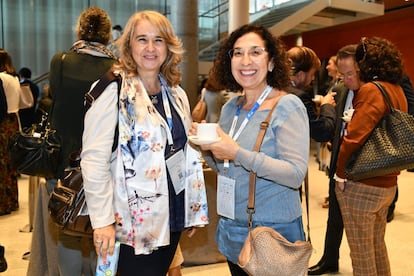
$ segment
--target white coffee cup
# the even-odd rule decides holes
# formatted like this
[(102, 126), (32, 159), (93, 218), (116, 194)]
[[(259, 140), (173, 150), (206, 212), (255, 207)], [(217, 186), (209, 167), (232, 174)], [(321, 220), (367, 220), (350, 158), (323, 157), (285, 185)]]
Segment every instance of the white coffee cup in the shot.
[(354, 109), (348, 109), (343, 112), (344, 117), (351, 118), (352, 118), (354, 111)]
[(206, 141), (215, 140), (218, 138), (217, 129), (218, 124), (216, 123), (199, 123), (197, 129), (197, 135), (198, 139), (203, 140), (208, 140)]

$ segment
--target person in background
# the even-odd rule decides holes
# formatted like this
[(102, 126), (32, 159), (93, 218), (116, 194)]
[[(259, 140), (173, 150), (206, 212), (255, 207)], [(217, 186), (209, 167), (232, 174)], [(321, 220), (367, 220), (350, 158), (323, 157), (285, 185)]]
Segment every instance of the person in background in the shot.
[[(30, 69), (26, 67), (24, 67), (19, 70), (20, 84), (28, 84), (32, 93), (34, 101), (34, 105), (29, 108), (19, 110), (19, 114), (21, 126), (22, 129), (30, 128), (33, 124), (38, 123), (36, 113), (39, 94), (39, 87), (34, 83), (31, 80), (32, 73)], [(39, 185), (39, 178), (35, 176), (30, 176), (29, 179), (29, 188), (28, 186), (29, 194), (29, 223), (18, 230), (21, 232), (32, 232), (33, 228), (34, 213), (35, 203), (35, 195), (37, 195), (37, 189)]]
[(358, 91), (360, 84), (358, 73), (359, 71), (355, 59), (356, 44), (343, 46), (337, 53), (337, 63), (339, 82), (332, 90), (336, 92), (336, 106), (335, 104), (336, 112), (335, 133), (332, 140), (330, 164), (328, 168), (329, 184), (329, 195), (328, 216), (323, 255), (317, 264), (312, 266), (308, 270), (308, 275), (321, 275), (327, 273), (335, 273), (339, 271), (339, 252), (343, 234), (343, 223), (341, 214), (335, 192), (335, 186), (336, 182), (334, 178), (339, 148), (344, 133), (344, 129), (346, 122), (342, 119), (344, 110), (352, 109), (352, 101), (355, 91)]
[(50, 95), (50, 88), (49, 83), (45, 83), (43, 86), (43, 91), (39, 100), (38, 101), (38, 106), (36, 114), (37, 118), (37, 121), (40, 122), (42, 118), (42, 116), (47, 116), (50, 112), (53, 101)]
[[(287, 51), (287, 55), (290, 66), (290, 81), (291, 85), (287, 88), (287, 92), (294, 94), (299, 97), (304, 104), (307, 110), (310, 133), (310, 138), (314, 139), (318, 144), (317, 153), (317, 158), (320, 162), (320, 143), (329, 141), (333, 137), (335, 120), (335, 102), (334, 97), (335, 93), (328, 93), (324, 96), (320, 96), (319, 100), (314, 102), (313, 97), (307, 90), (311, 83), (315, 79), (315, 74), (319, 69), (321, 63), (315, 52), (310, 48), (303, 46), (296, 46), (291, 48)], [(302, 196), (302, 188), (298, 191)]]
[(3, 90), (5, 98), (2, 108), (5, 112), (3, 115), (3, 120), (0, 121), (0, 216), (9, 214), (19, 208), (18, 195), (18, 187), (17, 182), (18, 174), (15, 169), (11, 167), (8, 148), (8, 141), (15, 131), (19, 130), (18, 115), (19, 108), (20, 86), (18, 76), (14, 68), (10, 54), (5, 50), (0, 48), (0, 84), (2, 84), (0, 88)]
[(408, 111), (407, 100), (399, 83), (403, 76), (403, 69), (401, 53), (390, 41), (379, 37), (371, 38), (362, 38), (356, 50), (355, 55), (359, 70), (359, 77), (362, 85), (355, 93), (352, 103), (354, 110), (352, 118), (347, 124), (346, 132), (340, 147), (335, 175), (336, 185), (335, 190), (342, 216), (350, 251), (354, 275), (380, 275), (384, 276), (391, 275), (390, 266), (385, 240), (386, 220), (388, 209), (395, 196), (399, 172), (357, 181), (346, 179), (345, 170), (345, 165), (351, 157), (364, 143), (384, 115), (390, 112), (387, 102), (378, 88), (371, 81), (379, 81), (387, 91), (393, 107), (404, 112)]
[(112, 29), (112, 37), (114, 41), (118, 40), (118, 38), (120, 38), (123, 32), (123, 28), (119, 25), (114, 25)]
[(328, 63), (325, 68), (330, 79), (329, 84), (329, 85), (326, 92), (329, 93), (332, 89), (332, 88), (336, 86), (340, 80), (338, 71), (337, 66), (337, 56), (331, 56), (328, 61)]
[(201, 93), (204, 93), (204, 100), (207, 106), (207, 113), (205, 119), (207, 123), (216, 123), (219, 119), (221, 111), (222, 106), (225, 105), (227, 92), (224, 90), (219, 88), (211, 77), (207, 79), (207, 80), (203, 89)]
[(310, 127), (310, 137), (319, 142), (325, 142), (330, 140), (333, 136), (336, 116), (335, 114), (334, 99), (335, 93), (329, 93), (322, 97), (318, 103), (320, 106), (320, 110), (318, 115), (315, 102), (312, 101), (313, 95), (309, 94), (306, 89), (314, 79), (316, 71), (319, 69), (320, 65), (319, 59), (313, 50), (304, 46), (295, 46), (288, 50), (287, 54), (291, 68), (291, 73), (290, 77), (291, 85), (287, 90), (287, 92), (292, 93), (299, 97), (305, 105), (308, 114)]
[[(114, 67), (115, 72), (121, 76), (122, 80), (118, 98), (118, 84), (114, 83), (108, 85), (86, 114), (81, 157), (81, 164), (86, 200), (91, 221), (94, 231), (93, 236), (96, 253), (100, 255), (105, 262), (113, 253), (115, 240), (120, 242), (118, 269), (119, 275), (166, 275), (174, 256), (182, 232), (187, 228), (208, 223), (204, 179), (199, 153), (187, 143), (187, 136), (192, 120), (187, 95), (179, 85), (181, 81), (181, 72), (179, 68), (183, 54), (182, 41), (175, 35), (172, 25), (165, 16), (155, 11), (143, 11), (134, 14), (129, 18), (123, 34), (118, 41), (120, 53), (120, 64)], [(115, 140), (118, 149), (111, 152)], [(193, 183), (182, 188), (183, 183)]]
[(181, 267), (184, 261), (183, 255), (181, 249), (180, 244), (178, 244), (174, 257), (170, 265), (167, 276), (182, 276)]
[(34, 101), (34, 105), (32, 107), (24, 109), (20, 109), (19, 112), (20, 121), (22, 129), (29, 128), (33, 125), (32, 124), (36, 123), (36, 113), (37, 105), (39, 94), (39, 87), (34, 83), (31, 80), (32, 73), (30, 69), (26, 67), (24, 67), (19, 70), (20, 82), (22, 84), (29, 84), (33, 97)]
[(119, 50), (117, 49), (116, 42), (121, 36), (123, 32), (123, 28), (119, 25), (116, 25), (112, 27), (112, 39), (109, 45), (108, 46), (109, 49), (115, 54), (118, 59), (119, 57)]
[[(56, 179), (64, 177), (64, 170), (69, 164), (69, 156), (72, 152), (81, 150), (82, 135), (84, 126), (84, 96), (92, 84), (111, 68), (116, 60), (114, 54), (105, 47), (110, 42), (112, 24), (109, 16), (103, 9), (92, 6), (82, 11), (77, 21), (75, 29), (77, 40), (68, 51), (56, 53), (52, 58), (50, 65), (49, 81), (52, 100), (52, 111), (49, 119), (52, 129), (56, 130), (61, 139), (61, 158), (55, 179), (48, 179), (47, 184), (50, 193), (56, 184)], [(95, 275), (96, 257), (92, 239), (85, 237), (78, 237), (66, 235), (63, 231), (59, 231), (57, 247), (58, 263), (58, 268), (60, 276)], [(35, 243), (43, 237), (37, 237), (36, 229), (33, 233), (31, 255), (42, 255), (43, 253), (33, 253), (34, 250), (39, 250)], [(35, 222), (44, 220), (38, 217)], [(35, 270), (33, 274), (41, 272)]]
[[(233, 98), (223, 106), (217, 130), (221, 140), (208, 145), (202, 145), (203, 155), (208, 164), (218, 175), (218, 185), (233, 185), (234, 189), (229, 198), (235, 196), (234, 202), (225, 205), (229, 208), (218, 210), (221, 217), (218, 224), (216, 238), (218, 242), (219, 251), (226, 257), (232, 275), (248, 275), (237, 264), (239, 255), (248, 233), (248, 215), (246, 211), (249, 193), (249, 175), (252, 170), (257, 175), (256, 196), (256, 211), (253, 217), (253, 227), (260, 225), (271, 227), (277, 230), (287, 239), (292, 242), (305, 239), (302, 220), (302, 209), (298, 190), (302, 183), (306, 174), (309, 155), (309, 123), (305, 107), (297, 96), (287, 93), (283, 90), (289, 85), (289, 71), (285, 48), (281, 41), (273, 36), (265, 27), (247, 24), (237, 29), (223, 42), (212, 69), (213, 76), (220, 86), (233, 91), (243, 91), (243, 96)], [(278, 104), (274, 110), (259, 153), (253, 150), (261, 122), (265, 119), (272, 107), (279, 100)], [(190, 133), (197, 135), (197, 123), (194, 123)], [(224, 195), (218, 193), (218, 200)], [(248, 120), (247, 124), (241, 123)]]
[(7, 269), (7, 262), (5, 258), (5, 250), (4, 246), (0, 245), (0, 273), (6, 271)]
[[(410, 79), (408, 75), (404, 75), (404, 76), (399, 83), (399, 84), (403, 90), (407, 100), (408, 108), (408, 113), (413, 116), (414, 116), (414, 92), (412, 84)], [(398, 189), (398, 185), (397, 188), (395, 196), (390, 206), (389, 207), (387, 215), (387, 222), (391, 222), (394, 218), (394, 213), (399, 194)], [(414, 168), (410, 169), (407, 169), (408, 172), (414, 172)]]
[(414, 116), (414, 92), (412, 83), (408, 75), (404, 75), (404, 76), (399, 83), (402, 88), (407, 99), (408, 107), (408, 112), (409, 114)]
[[(324, 95), (328, 93), (332, 93), (334, 87), (338, 84), (340, 80), (338, 71), (336, 63), (337, 57), (332, 55), (329, 59), (327, 64), (325, 68), (327, 72), (328, 77), (330, 78), (329, 84)], [(329, 163), (331, 159), (331, 145), (332, 145), (331, 141), (327, 141), (329, 142), (324, 142), (320, 145), (318, 158), (319, 162), (319, 170), (325, 172), (329, 175)], [(329, 195), (322, 203), (322, 208), (329, 208)], [(342, 117), (341, 113), (339, 117)]]

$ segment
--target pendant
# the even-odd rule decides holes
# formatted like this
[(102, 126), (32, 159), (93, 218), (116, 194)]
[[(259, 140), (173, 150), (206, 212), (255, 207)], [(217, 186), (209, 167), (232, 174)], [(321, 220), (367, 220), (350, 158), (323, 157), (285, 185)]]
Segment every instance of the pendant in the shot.
[(155, 104), (153, 105), (158, 104), (158, 99), (157, 95), (150, 95), (152, 104)]

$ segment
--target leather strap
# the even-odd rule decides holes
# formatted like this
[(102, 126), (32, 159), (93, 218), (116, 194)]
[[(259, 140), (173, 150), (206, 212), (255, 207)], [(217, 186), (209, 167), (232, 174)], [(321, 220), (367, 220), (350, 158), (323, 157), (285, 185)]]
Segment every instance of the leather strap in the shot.
[[(85, 107), (85, 115), (95, 100), (102, 94), (105, 89), (111, 82), (116, 81), (118, 85), (118, 100), (119, 98), (122, 81), (122, 77), (117, 73), (112, 70), (110, 70), (104, 74), (99, 80), (92, 90), (85, 94), (84, 109)], [(118, 137), (119, 133), (118, 124), (115, 128), (114, 135), (114, 139), (112, 147), (112, 151), (113, 153), (116, 149), (118, 145)]]
[(307, 240), (310, 242), (311, 242), (310, 233), (309, 210), (309, 174), (307, 170), (304, 180), (305, 192), (306, 214), (307, 214), (307, 230), (308, 236)]
[(104, 74), (99, 80), (92, 90), (85, 94), (85, 113), (90, 108), (93, 103), (102, 93), (109, 84), (114, 81), (117, 81), (118, 85), (118, 96), (120, 92), (121, 84), (122, 80), (120, 75), (111, 70), (110, 70)]
[[(249, 215), (249, 228), (251, 227), (252, 217), (252, 216), (255, 212), (255, 194), (256, 178), (256, 174), (252, 171), (250, 171), (249, 182), (249, 195), (248, 200), (247, 211)], [(278, 97), (273, 106), (269, 112), (265, 120), (266, 121), (261, 122), (259, 131), (254, 147), (254, 151), (255, 151), (259, 152), (260, 150), (261, 145), (263, 141), (265, 133), (269, 125), (270, 120), (273, 112), (277, 105), (280, 99), (284, 94), (279, 96)]]
[(392, 104), (387, 91), (384, 86), (380, 83), (376, 81), (372, 81), (373, 84), (376, 85), (379, 90), (380, 90), (384, 97), (386, 101), (390, 108), (391, 112), (395, 111), (394, 110), (394, 108)]

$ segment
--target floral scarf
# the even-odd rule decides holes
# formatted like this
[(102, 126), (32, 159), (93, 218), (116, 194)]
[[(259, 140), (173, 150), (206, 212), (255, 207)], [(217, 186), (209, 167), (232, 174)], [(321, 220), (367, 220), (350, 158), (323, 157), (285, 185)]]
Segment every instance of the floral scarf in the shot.
[[(119, 241), (135, 248), (135, 254), (150, 254), (159, 247), (168, 245), (170, 240), (169, 217), (169, 201), (167, 175), (167, 171), (164, 154), (167, 141), (173, 141), (167, 123), (154, 107), (139, 77), (128, 78), (121, 72), (123, 78), (119, 101), (119, 148), (117, 155), (114, 193), (115, 195), (114, 202), (116, 221), (116, 234)], [(186, 214), (185, 223), (186, 227), (196, 225), (203, 225), (208, 223), (206, 194), (199, 153), (187, 146), (186, 151), (186, 183), (185, 202)], [(161, 78), (162, 89), (168, 90), (165, 80)]]
[(74, 43), (70, 49), (70, 51), (75, 51), (73, 52), (88, 54), (93, 56), (104, 57), (108, 57), (114, 59), (116, 59), (114, 53), (103, 44), (96, 42), (92, 42), (83, 40), (79, 40)]

